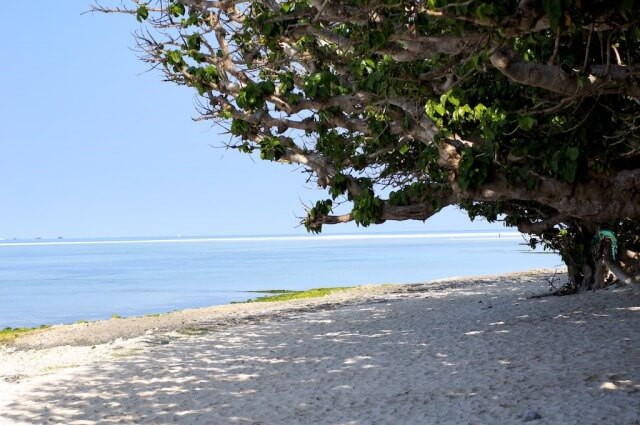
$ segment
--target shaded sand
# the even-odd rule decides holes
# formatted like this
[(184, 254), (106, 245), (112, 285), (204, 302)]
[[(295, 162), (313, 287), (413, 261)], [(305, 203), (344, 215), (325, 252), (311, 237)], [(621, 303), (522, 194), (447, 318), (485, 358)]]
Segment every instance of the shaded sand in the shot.
[(320, 299), (274, 304), (237, 305), (191, 311), (160, 318), (100, 322), (96, 324), (53, 329), (21, 341), (21, 347), (0, 348), (0, 424), (133, 424), (504, 424), (525, 422), (535, 424), (640, 424), (640, 296), (626, 289), (612, 289), (574, 296), (531, 299), (526, 296), (547, 291), (548, 271), (496, 277), (447, 280), (428, 284), (360, 288)]

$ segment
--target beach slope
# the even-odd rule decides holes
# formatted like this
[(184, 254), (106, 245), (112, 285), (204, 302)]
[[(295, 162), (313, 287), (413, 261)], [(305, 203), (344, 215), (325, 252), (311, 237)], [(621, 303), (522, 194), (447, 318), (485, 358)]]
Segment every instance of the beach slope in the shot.
[(640, 296), (623, 287), (571, 296), (535, 298), (529, 296), (548, 291), (549, 271), (513, 274), (508, 276), (453, 279), (418, 285), (361, 287), (319, 299), (272, 304), (256, 303), (187, 311), (164, 318), (122, 319), (56, 328), (20, 340), (17, 345), (0, 348), (0, 424), (106, 424), (125, 423), (158, 424), (504, 424), (530, 422), (536, 424), (640, 424)]

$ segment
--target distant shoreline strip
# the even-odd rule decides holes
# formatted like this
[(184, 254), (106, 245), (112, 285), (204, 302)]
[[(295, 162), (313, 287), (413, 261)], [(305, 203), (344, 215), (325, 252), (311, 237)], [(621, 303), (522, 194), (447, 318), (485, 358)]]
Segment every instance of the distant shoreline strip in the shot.
[(394, 239), (439, 239), (480, 240), (511, 239), (520, 238), (522, 234), (515, 232), (481, 232), (476, 233), (445, 233), (423, 234), (379, 234), (357, 235), (335, 235), (313, 236), (271, 236), (249, 237), (226, 237), (159, 239), (133, 240), (107, 240), (59, 241), (15, 242), (0, 242), (0, 247), (80, 245), (104, 245), (182, 243), (215, 242), (251, 242), (284, 241), (330, 241), (353, 240)]

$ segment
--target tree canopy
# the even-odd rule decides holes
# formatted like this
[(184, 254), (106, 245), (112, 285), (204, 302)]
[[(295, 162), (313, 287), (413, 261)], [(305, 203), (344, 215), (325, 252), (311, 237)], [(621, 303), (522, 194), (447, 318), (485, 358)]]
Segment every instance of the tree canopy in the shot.
[(425, 220), (448, 205), (458, 205), (474, 217), (499, 220), (531, 236), (531, 244), (558, 250), (568, 266), (573, 289), (603, 286), (607, 267), (621, 278), (632, 282), (639, 268), (640, 232), (640, 20), (635, 0), (594, 1), (564, 0), (481, 1), (409, 0), (220, 0), (158, 0), (147, 2), (133, 0), (116, 7), (94, 6), (95, 11), (131, 14), (144, 25), (136, 36), (143, 60), (162, 70), (165, 80), (196, 89), (199, 97), (199, 119), (219, 122), (232, 136), (228, 146), (246, 153), (259, 152), (261, 159), (303, 165), (313, 181), (328, 191), (327, 198), (310, 207), (303, 224), (312, 232), (320, 232), (323, 225), (353, 221), (363, 226), (394, 220)]

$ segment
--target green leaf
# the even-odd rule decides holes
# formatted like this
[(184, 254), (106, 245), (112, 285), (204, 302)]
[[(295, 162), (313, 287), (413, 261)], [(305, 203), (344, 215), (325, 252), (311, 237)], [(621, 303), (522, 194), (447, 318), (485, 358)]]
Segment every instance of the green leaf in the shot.
[(272, 95), (275, 91), (275, 86), (273, 82), (268, 80), (266, 81), (262, 81), (258, 83), (258, 87), (260, 91), (262, 94), (267, 96)]
[(566, 182), (570, 183), (574, 183), (575, 181), (576, 176), (577, 172), (577, 162), (568, 162), (565, 164), (563, 164), (563, 166), (560, 170), (560, 175)]
[(551, 28), (554, 31), (560, 26), (563, 21), (564, 8), (563, 7), (563, 0), (542, 0), (542, 7), (545, 13), (549, 19)]
[(304, 82), (303, 89), (305, 94), (307, 98), (313, 99), (316, 96), (318, 83), (313, 79), (307, 77)]
[(353, 217), (356, 224), (366, 227), (379, 221), (383, 208), (383, 204), (381, 199), (377, 197), (371, 189), (365, 189), (353, 200), (354, 202), (352, 212)]
[(261, 33), (266, 37), (270, 37), (274, 35), (275, 35), (273, 30), (277, 27), (272, 23), (267, 23), (263, 25)]
[(333, 199), (335, 199), (339, 196), (344, 194), (348, 188), (349, 181), (348, 177), (341, 173), (337, 173), (332, 179), (330, 185), (330, 193)]
[(239, 107), (248, 110), (254, 110), (264, 105), (263, 93), (258, 85), (250, 81), (245, 87), (240, 90), (236, 98), (236, 102)]
[(249, 142), (243, 142), (238, 148), (239, 151), (250, 154), (253, 152), (254, 148)]
[(518, 119), (518, 124), (521, 129), (525, 131), (529, 131), (533, 128), (536, 123), (536, 119), (530, 116), (519, 116)]
[(193, 25), (198, 25), (200, 24), (199, 15), (196, 11), (192, 10), (190, 12), (189, 10), (188, 18), (186, 19), (182, 19), (181, 24), (184, 28), (186, 28)]
[(361, 60), (361, 67), (369, 73), (371, 73), (375, 71), (376, 67), (376, 65), (373, 59), (369, 58)]
[(312, 98), (316, 97), (321, 98), (326, 98), (336, 93), (336, 87), (340, 81), (338, 79), (334, 74), (329, 71), (322, 71), (310, 75), (305, 78), (303, 89), (308, 98)]
[(273, 137), (269, 137), (260, 142), (260, 159), (265, 160), (278, 161), (286, 152), (286, 148), (282, 145), (278, 139)]
[(458, 106), (460, 105), (460, 101), (459, 99), (452, 95), (451, 95), (447, 97), (448, 102), (457, 107)]
[(477, 17), (482, 20), (490, 18), (492, 18), (495, 13), (495, 9), (494, 5), (488, 2), (483, 2), (477, 7), (475, 12)]
[(579, 152), (579, 148), (575, 147), (569, 147), (568, 149), (567, 147), (566, 153), (569, 159), (573, 162), (574, 162), (578, 159), (580, 151)]
[(491, 164), (489, 158), (485, 155), (478, 155), (471, 149), (466, 149), (461, 154), (458, 169), (457, 181), (458, 185), (462, 191), (480, 186), (487, 178), (489, 173), (489, 168)]
[(175, 65), (176, 64), (180, 64), (182, 61), (182, 55), (179, 51), (175, 50), (171, 51), (168, 51), (166, 55), (167, 61), (171, 64)]
[(187, 45), (188, 49), (195, 50), (200, 50), (201, 44), (201, 38), (200, 34), (196, 33), (194, 33), (187, 38)]
[(380, 86), (380, 82), (384, 76), (383, 72), (375, 71), (370, 73), (368, 77), (364, 80), (364, 85), (367, 91), (378, 92)]
[(205, 72), (206, 78), (210, 80), (211, 81), (218, 81), (219, 77), (218, 76), (217, 68), (213, 65), (211, 65), (205, 68)]
[(182, 16), (185, 14), (186, 10), (184, 5), (180, 3), (173, 3), (169, 6), (168, 10), (170, 14), (174, 17), (177, 17)]
[(316, 222), (316, 218), (321, 216), (328, 215), (332, 210), (332, 200), (322, 200), (316, 202), (315, 206), (309, 210), (307, 214), (307, 218), (303, 222), (307, 231), (315, 233), (320, 233), (322, 229), (322, 222)]
[(549, 165), (550, 170), (554, 173), (558, 173), (561, 151), (557, 151), (552, 154), (552, 156)]
[(249, 127), (248, 123), (244, 120), (234, 119), (232, 122), (230, 130), (231, 134), (235, 136), (241, 136), (245, 137), (248, 133)]
[(149, 11), (146, 5), (147, 4), (143, 4), (138, 7), (138, 8), (136, 12), (136, 18), (138, 22), (141, 22), (147, 19), (149, 15)]
[(279, 91), (281, 94), (290, 93), (293, 89), (295, 87), (295, 83), (293, 73), (289, 72), (285, 72), (279, 76)]

